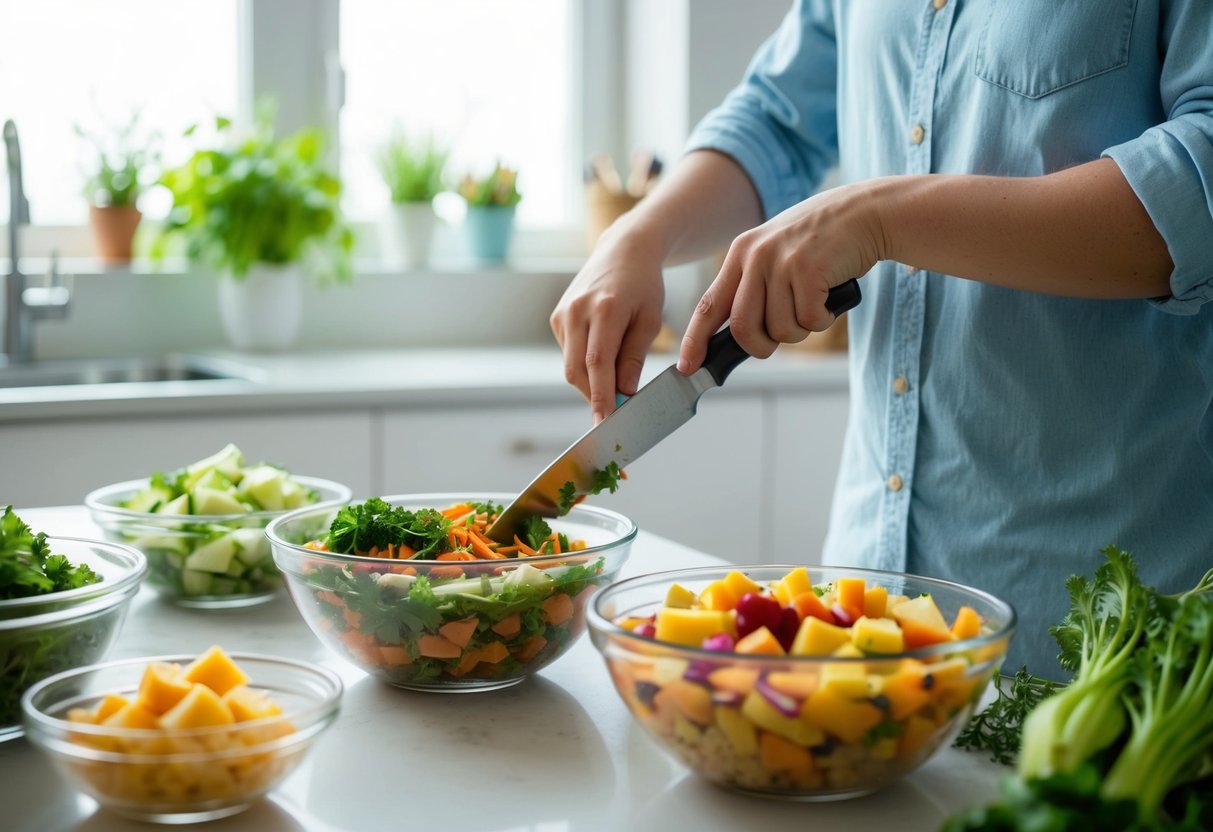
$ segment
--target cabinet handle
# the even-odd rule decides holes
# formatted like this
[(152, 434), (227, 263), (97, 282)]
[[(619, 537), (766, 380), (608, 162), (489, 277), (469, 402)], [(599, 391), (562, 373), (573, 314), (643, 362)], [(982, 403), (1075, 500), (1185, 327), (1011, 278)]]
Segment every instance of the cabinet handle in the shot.
[(540, 454), (547, 456), (555, 457), (569, 448), (577, 440), (573, 439), (564, 442), (547, 440), (543, 441), (528, 437), (520, 437), (512, 440), (508, 443), (508, 451), (511, 456), (528, 456)]

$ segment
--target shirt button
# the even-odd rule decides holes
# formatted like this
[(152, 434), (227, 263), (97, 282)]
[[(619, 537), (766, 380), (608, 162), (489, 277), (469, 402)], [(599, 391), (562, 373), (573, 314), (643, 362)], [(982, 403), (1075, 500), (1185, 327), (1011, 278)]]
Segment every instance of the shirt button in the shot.
[(903, 480), (898, 474), (892, 474), (887, 481), (887, 486), (890, 491), (897, 492), (901, 490), (903, 486)]
[(947, 0), (933, 0), (932, 5), (934, 10), (938, 11), (944, 8), (947, 4)]
[(922, 143), (925, 137), (925, 128), (920, 124), (915, 124), (910, 132), (910, 139), (913, 144), (918, 145)]
[(892, 388), (896, 394), (904, 394), (908, 389), (908, 380), (903, 376), (897, 376), (892, 383)]

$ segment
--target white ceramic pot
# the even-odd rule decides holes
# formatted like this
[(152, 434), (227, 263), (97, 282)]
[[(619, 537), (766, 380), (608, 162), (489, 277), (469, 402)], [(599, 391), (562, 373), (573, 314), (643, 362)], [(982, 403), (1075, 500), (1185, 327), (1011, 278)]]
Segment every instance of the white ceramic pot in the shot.
[(219, 293), (219, 312), (224, 329), (230, 343), (237, 349), (248, 351), (276, 351), (288, 348), (295, 342), (302, 324), (302, 280), (298, 268), (292, 265), (284, 266), (257, 265), (240, 279), (226, 273), (220, 278)]
[(424, 265), (429, 259), (436, 220), (436, 216), (430, 203), (393, 203), (383, 225), (381, 236), (386, 263), (405, 268), (414, 268)]

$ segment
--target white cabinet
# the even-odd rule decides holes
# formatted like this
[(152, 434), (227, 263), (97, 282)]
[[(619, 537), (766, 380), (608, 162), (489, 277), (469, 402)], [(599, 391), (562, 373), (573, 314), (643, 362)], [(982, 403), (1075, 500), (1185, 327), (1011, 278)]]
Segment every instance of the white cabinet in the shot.
[(340, 412), (324, 414), (231, 415), (51, 421), (0, 425), (0, 505), (34, 506), (80, 504), (91, 489), (114, 482), (148, 476), (153, 471), (177, 468), (217, 451), (230, 441), (240, 446), (250, 461), (267, 461), (284, 466), (293, 473), (333, 480), (348, 485), (357, 496), (371, 492), (372, 416), (368, 413)]
[[(713, 391), (701, 401), (698, 415), (627, 469), (629, 478), (616, 494), (593, 497), (595, 503), (630, 516), (641, 528), (704, 551), (741, 562), (755, 562), (769, 543), (762, 517), (764, 466), (764, 408), (761, 395), (729, 397)], [(588, 409), (583, 405), (555, 406), (491, 406), (453, 410), (411, 409), (386, 412), (383, 425), (384, 493), (451, 491), (471, 494), (488, 491), (516, 493), (589, 427)]]
[(812, 394), (781, 394), (774, 396), (771, 474), (772, 478), (771, 499), (766, 502), (772, 514), (770, 524), (773, 531), (772, 548), (765, 560), (802, 563), (820, 563), (822, 546), (828, 525), (830, 506), (841, 458), (842, 446), (849, 410), (848, 394), (844, 391), (820, 391)]

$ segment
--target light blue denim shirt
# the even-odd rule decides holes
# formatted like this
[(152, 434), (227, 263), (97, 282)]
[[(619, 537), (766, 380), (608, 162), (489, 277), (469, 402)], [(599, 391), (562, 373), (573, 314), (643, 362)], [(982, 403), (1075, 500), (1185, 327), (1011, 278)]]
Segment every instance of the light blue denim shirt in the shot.
[(1105, 156), (1115, 159), (1161, 233), (1174, 261), (1169, 299), (1097, 302), (1016, 291), (882, 262), (861, 280), (864, 302), (849, 314), (851, 411), (823, 557), (825, 561), (938, 576), (988, 590), (1015, 605), (1021, 622), (1006, 668), (1025, 662), (1037, 673), (1060, 675), (1048, 629), (1069, 607), (1063, 583), (1072, 572), (1090, 574), (1101, 561), (1098, 549), (1111, 542), (1136, 553), (1144, 578), (1168, 592), (1191, 586), (1213, 563), (1213, 307), (1203, 305), (1213, 298), (1213, 0), (802, 0), (758, 53), (740, 86), (696, 128), (688, 147), (717, 149), (736, 159), (751, 176), (769, 217), (808, 197), (835, 163), (844, 183), (893, 174), (960, 173), (1034, 177)]

